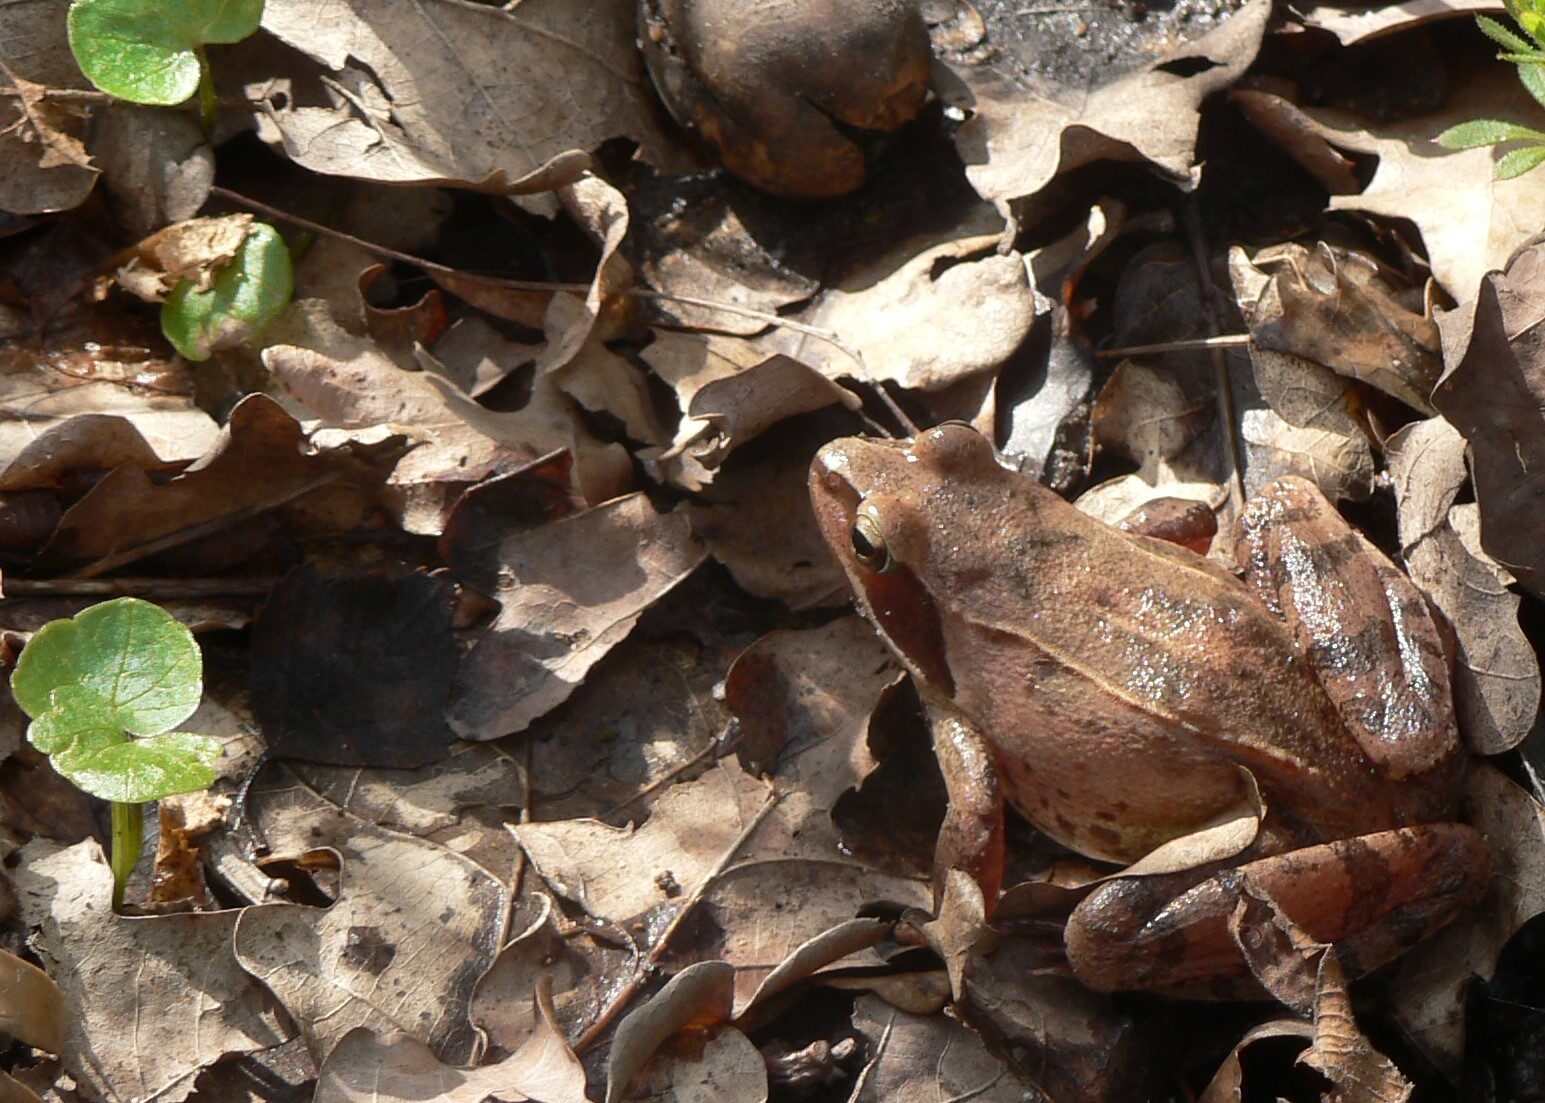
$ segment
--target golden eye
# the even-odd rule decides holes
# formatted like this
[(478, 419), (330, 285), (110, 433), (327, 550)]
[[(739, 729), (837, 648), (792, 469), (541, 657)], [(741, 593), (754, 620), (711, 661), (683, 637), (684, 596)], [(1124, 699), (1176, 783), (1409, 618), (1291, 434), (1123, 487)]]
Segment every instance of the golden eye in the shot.
[(870, 516), (861, 514), (856, 518), (852, 531), (851, 538), (854, 554), (860, 563), (879, 574), (888, 571), (893, 565), (886, 542), (877, 522)]

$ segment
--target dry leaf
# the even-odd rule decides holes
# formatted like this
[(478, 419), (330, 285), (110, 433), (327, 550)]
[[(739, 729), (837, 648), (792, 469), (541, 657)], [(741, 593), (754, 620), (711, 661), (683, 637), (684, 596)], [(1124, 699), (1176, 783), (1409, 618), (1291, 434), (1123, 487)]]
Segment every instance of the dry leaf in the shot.
[(1016, 252), (998, 253), (999, 234), (948, 241), (913, 253), (913, 244), (846, 277), (827, 290), (799, 315), (799, 321), (836, 335), (842, 347), (792, 330), (774, 330), (765, 343), (833, 378), (849, 376), (872, 382), (893, 381), (908, 389), (937, 390), (963, 378), (998, 366), (1021, 345), (1036, 318), (1037, 306), (1024, 256)]
[(713, 477), (712, 469), (723, 457), (709, 420), (688, 414), (698, 391), (714, 383), (732, 380), (767, 360), (767, 352), (754, 342), (715, 334), (697, 334), (656, 331), (652, 343), (639, 354), (659, 379), (674, 391), (683, 414), (670, 446), (657, 454), (642, 453), (647, 466), (659, 481), (673, 483), (687, 490), (701, 490)]
[(649, 820), (638, 828), (619, 829), (591, 819), (518, 824), (510, 827), (541, 876), (557, 893), (582, 905), (590, 914), (619, 924), (661, 905), (673, 906), (683, 901), (725, 857), (767, 800), (767, 788), (726, 760), (695, 780), (674, 785), (655, 802)]
[(6, 951), (0, 951), (0, 1033), (23, 1044), (57, 1054), (63, 1051), (67, 1031), (64, 997), (55, 982), (42, 970)]
[[(544, 892), (530, 894), (523, 903), (533, 903), (536, 913), (529, 924), (509, 941), (476, 988), (471, 1007), (473, 1020), (486, 1034), (494, 1051), (515, 1052), (524, 1047), (542, 1022), (537, 996), (540, 984), (547, 983), (559, 998), (585, 981), (588, 964), (573, 942), (559, 934), (559, 924), (568, 922), (557, 911), (553, 898)], [(586, 1017), (594, 1016), (594, 1007), (586, 1006)], [(604, 997), (609, 988), (594, 994)]]
[(260, 986), (240, 970), (231, 952), (232, 932), (240, 913), (232, 911), (133, 918), (117, 916), (111, 910), (112, 875), (95, 841), (64, 848), (36, 840), (23, 849), (16, 875), (24, 921), (38, 928), (37, 946), (68, 1003), (63, 1064), (92, 1093), (111, 1101), (157, 1099), (177, 1103), (188, 1096), (200, 1071), (226, 1054), (246, 1052), (279, 1044), (289, 1036)]
[(1453, 503), (1466, 479), (1464, 439), (1441, 417), (1404, 427), (1388, 441), (1387, 457), (1398, 504), (1401, 549), (1412, 578), (1446, 616), (1457, 642), (1454, 670), (1455, 709), (1468, 744), (1480, 754), (1498, 754), (1521, 742), (1535, 722), (1541, 698), (1540, 664), (1518, 621), (1520, 598), (1507, 589), (1512, 578), (1479, 549), (1476, 505)]
[(234, 258), (251, 230), (254, 220), (252, 214), (239, 213), (219, 217), (195, 218), (168, 226), (136, 244), (131, 251), (131, 259), (118, 270), (116, 279), (123, 289), (147, 302), (160, 303), (178, 282), (189, 278), (201, 289), (207, 289), (221, 267)]
[(1037, 1087), (1018, 1078), (1006, 1063), (992, 1055), (976, 1033), (950, 1017), (911, 1015), (887, 1006), (874, 996), (864, 996), (855, 1003), (853, 1024), (868, 1041), (870, 1058), (851, 1097), (854, 1103), (935, 1103), (942, 1099), (968, 1098), (979, 1103), (1018, 1103), (1039, 1097)]
[(401, 1031), (378, 1035), (363, 1027), (348, 1032), (335, 1046), (318, 1072), (315, 1103), (418, 1103), (430, 1099), (453, 1103), (481, 1103), (491, 1097), (509, 1101), (538, 1100), (542, 1103), (585, 1103), (583, 1068), (562, 1038), (546, 1025), (518, 1053), (495, 1063), (464, 1070), (442, 1063), (428, 1046)]
[[(1249, 352), (1257, 388), (1272, 409), (1244, 412), (1244, 436), (1256, 446), (1248, 473), (1252, 492), (1279, 474), (1292, 473), (1312, 479), (1330, 500), (1365, 498), (1371, 492), (1374, 470), (1371, 444), (1354, 409), (1360, 406), (1354, 384), (1323, 363), (1288, 352), (1252, 344)], [(1280, 283), (1249, 261), (1241, 248), (1230, 250), (1229, 264), (1236, 302), (1252, 330), (1280, 318), (1283, 312)]]
[(411, 770), (377, 769), (291, 764), (297, 775), (321, 797), (350, 814), (390, 830), (436, 839), (462, 822), (464, 810), (481, 807), (502, 808), (526, 804), (526, 772), (509, 751), (498, 745), (456, 742), (443, 760)]
[(1197, 1103), (1241, 1103), (1244, 1097), (1243, 1091), (1245, 1080), (1241, 1059), (1243, 1052), (1257, 1042), (1281, 1038), (1310, 1039), (1314, 1029), (1311, 1024), (1287, 1019), (1268, 1021), (1255, 1027), (1237, 1042), (1199, 1099)]
[(169, 473), (207, 453), (219, 441), (220, 427), (209, 415), (182, 396), (144, 395), (102, 380), (60, 390), (22, 373), (0, 375), (0, 491), (52, 488), (67, 482), (71, 476), (109, 471), (120, 466), (133, 466), (152, 473)]
[(326, 910), (287, 903), (263, 904), (243, 910), (231, 938), (239, 965), (267, 987), (296, 1022), (313, 1053), (326, 1053), (356, 1026), (381, 1031), (400, 1030), (431, 1047), (443, 1061), (466, 1064), (478, 1051), (478, 1036), (467, 1015), (475, 983), (492, 964), (507, 917), (508, 896), (499, 880), (472, 862), (442, 846), (374, 826), (336, 809), (284, 774), (276, 787), (254, 788), (251, 803), (257, 827), (275, 855), (294, 860), (325, 847), (337, 852), (342, 862), (339, 898)]
[(1367, 8), (1322, 4), (1310, 5), (1298, 13), (1305, 25), (1326, 31), (1336, 36), (1343, 46), (1350, 46), (1361, 41), (1414, 28), (1431, 22), (1462, 17), (1469, 13), (1502, 13), (1504, 8), (1500, 0), (1404, 0), (1400, 2)]
[(1494, 870), (1488, 895), (1465, 916), (1403, 957), (1396, 970), (1392, 1006), (1404, 1030), (1451, 1079), (1458, 1080), (1464, 1051), (1464, 997), (1472, 976), (1491, 977), (1503, 947), (1526, 921), (1545, 910), (1545, 811), (1537, 800), (1489, 765), (1478, 762), (1472, 766), (1465, 793), (1466, 818), (1483, 832), (1491, 846)]
[(755, 461), (736, 464), (716, 475), (715, 479), (688, 508), (693, 529), (744, 590), (759, 597), (777, 600), (795, 611), (849, 602), (849, 588), (816, 527), (807, 484), (810, 460), (829, 433), (806, 433), (796, 437), (785, 434), (781, 448), (760, 453)]
[(94, 140), (94, 151), (101, 163), (104, 183), (119, 218), (130, 233), (143, 238), (162, 226), (193, 218), (206, 200), (215, 175), (214, 155), (207, 138), (192, 115), (115, 100), (104, 115)]
[[(373, 491), (381, 478), (370, 461), (371, 449), (346, 444), (336, 449), (317, 448), (290, 414), (265, 395), (251, 394), (237, 405), (213, 449), (185, 473), (159, 485), (140, 467), (119, 466), (65, 513), (45, 553), (57, 562), (84, 564), (94, 573), (132, 562), (281, 506), (303, 507), (301, 500), (316, 493), (316, 501), (329, 501), (333, 490), (358, 505), (344, 513), (343, 528), (352, 529), (373, 510)], [(250, 555), (255, 549), (248, 545), (236, 550), (239, 555)], [(381, 450), (396, 451), (389, 440)]]
[(738, 1020), (769, 1004), (796, 985), (818, 974), (821, 970), (865, 949), (871, 948), (892, 932), (894, 925), (888, 921), (872, 918), (859, 918), (845, 921), (815, 936), (794, 948), (761, 982), (747, 1001), (737, 1001), (735, 1016)]
[(334, 427), (359, 428), (385, 424), (409, 433), (421, 443), (402, 458), (388, 481), (397, 509), (409, 531), (435, 535), (442, 530), (448, 510), (463, 491), (487, 476), (514, 470), (556, 448), (567, 448), (575, 457), (575, 480), (589, 501), (603, 500), (625, 489), (632, 477), (626, 455), (617, 445), (601, 446), (580, 426), (569, 403), (548, 384), (536, 388), (525, 408), (510, 413), (485, 409), (435, 373), (402, 371), (371, 341), (348, 334), (331, 319), (325, 303), (296, 303), (268, 335), (275, 342), (262, 352), (263, 361), (285, 392)]
[(1273, 479), (1291, 473), (1310, 480), (1332, 501), (1344, 499), (1362, 500), (1371, 493), (1374, 475), (1373, 462), (1366, 437), (1359, 431), (1356, 436), (1348, 436), (1334, 428), (1301, 427), (1289, 423), (1269, 408), (1244, 411), (1239, 432), (1247, 455), (1247, 492), (1253, 493)]
[(1435, 137), (1453, 124), (1478, 118), (1496, 118), (1528, 126), (1536, 123), (1539, 106), (1525, 93), (1512, 66), (1489, 63), (1450, 75), (1449, 96), (1441, 112), (1371, 126), (1350, 112), (1321, 108), (1305, 109), (1333, 145), (1380, 158), (1374, 177), (1362, 194), (1331, 197), (1330, 208), (1412, 220), (1420, 230), (1435, 277), (1455, 299), (1469, 299), (1485, 271), (1498, 267), (1545, 222), (1545, 191), (1527, 176), (1508, 180), (1494, 179), (1495, 152), (1486, 147), (1453, 153), (1437, 145)]
[(530, 730), (529, 757), (533, 795), (529, 805), (535, 820), (593, 817), (619, 826), (643, 818), (670, 780), (706, 769), (712, 760), (709, 752), (728, 726), (729, 715), (714, 693), (731, 656), (676, 635), (628, 639), (598, 664), (575, 695), (560, 708), (534, 722)]
[(642, 494), (634, 494), (533, 530), (513, 534), (500, 549), (501, 613), (462, 662), (449, 712), (451, 727), (464, 738), (489, 739), (524, 730), (534, 719), (565, 701), (599, 659), (625, 638), (645, 609), (694, 570), (707, 554), (690, 533), (684, 513), (657, 514)]
[(722, 1100), (737, 1103), (765, 1103), (768, 1097), (769, 1069), (763, 1055), (742, 1032), (730, 1027), (721, 1027), (686, 1049), (669, 1048), (657, 1053), (627, 1095), (620, 1098), (663, 1103), (704, 1103)]
[[(613, 1036), (608, 1064), (605, 1103), (615, 1103), (627, 1097), (627, 1086), (658, 1048), (674, 1034), (686, 1029), (703, 1030), (728, 1021), (731, 1011), (734, 969), (725, 962), (706, 961), (689, 966), (674, 977), (652, 998), (625, 1016)], [(741, 1095), (719, 1096), (740, 1103)], [(762, 1088), (764, 1098), (766, 1089), (764, 1068)], [(747, 1103), (760, 1103), (756, 1098)]]
[(1254, 59), (1271, 9), (1269, 3), (1252, 0), (1215, 29), (1137, 70), (1099, 87), (1058, 87), (1044, 80), (1039, 87), (1003, 66), (952, 64), (955, 75), (967, 86), (969, 96), (947, 87), (942, 94), (973, 115), (957, 130), (956, 141), (973, 187), (985, 198), (1004, 205), (1035, 195), (1056, 176), (1098, 160), (1148, 162), (1173, 179), (1186, 183), (1194, 177), (1194, 148), (1200, 105), (1207, 96), (1232, 84)]
[(1545, 244), (1534, 244), (1518, 254), (1505, 273), (1487, 274), (1471, 299), (1439, 318), (1447, 370), (1432, 397), (1436, 406), (1470, 443), (1476, 494), (1482, 521), (1481, 539), (1487, 553), (1536, 595), (1545, 596), (1545, 527), (1538, 523), (1545, 509), (1545, 413), (1545, 351), (1540, 348), (1541, 323), (1545, 320)]
[(260, 136), (312, 171), (397, 183), (449, 182), (496, 192), (547, 190), (588, 167), (586, 152), (610, 137), (629, 137), (656, 154), (669, 144), (658, 128), (659, 113), (635, 46), (634, 5), (620, 0), (526, 0), (513, 9), (433, 0), (428, 5), (390, 0), (364, 8), (331, 0), (273, 0), (263, 11), (263, 29), (321, 64), (326, 74), (314, 91), (263, 86), (250, 89), (264, 106), (258, 117)]
[(99, 171), (90, 165), (82, 142), (87, 133), (89, 118), (78, 106), (47, 99), (47, 90), (87, 90), (91, 88), (76, 65), (68, 45), (63, 6), (53, 0), (34, 0), (0, 8), (0, 67), (5, 75), (5, 83), (15, 94), (0, 100), (0, 210), (20, 214), (65, 210), (79, 205), (94, 187)]
[[(1269, 262), (1273, 286), (1261, 294), (1250, 319), (1252, 349), (1287, 354), (1323, 365), (1337, 374), (1375, 387), (1422, 413), (1433, 413), (1429, 398), (1443, 367), (1438, 329), (1432, 317), (1407, 310), (1371, 260), (1362, 253), (1333, 249), (1321, 241), (1312, 251), (1302, 246), (1275, 251)], [(1255, 264), (1265, 266), (1263, 257), (1258, 255)]]

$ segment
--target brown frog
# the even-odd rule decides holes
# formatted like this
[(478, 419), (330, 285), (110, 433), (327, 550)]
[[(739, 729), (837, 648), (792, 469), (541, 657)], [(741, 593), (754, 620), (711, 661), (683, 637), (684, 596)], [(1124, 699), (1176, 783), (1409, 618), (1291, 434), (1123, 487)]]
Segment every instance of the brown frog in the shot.
[(1236, 998), (1262, 995), (1228, 927), (1244, 886), (1265, 894), (1318, 941), (1333, 943), (1354, 976), (1388, 961), (1479, 898), (1489, 876), (1489, 849), (1477, 831), (1454, 820), (1466, 756), (1457, 737), (1439, 627), (1411, 581), (1349, 527), (1310, 483), (1289, 477), (1274, 482), (1244, 510), (1237, 546), (1243, 578), (1183, 547), (1110, 527), (1000, 464), (989, 441), (966, 425), (950, 422), (907, 442), (849, 438), (827, 444), (813, 462), (809, 484), (819, 525), (868, 618), (911, 674), (928, 709), (950, 800), (935, 865), (968, 870), (992, 907), (1001, 882), (1003, 799), (1053, 839), (1088, 857), (1127, 864), (1254, 808), (1265, 808), (1252, 840), (1231, 857), (1194, 868), (1105, 880), (1072, 912), (1065, 933), (1074, 974), (1096, 990), (1144, 989), (1191, 997)]

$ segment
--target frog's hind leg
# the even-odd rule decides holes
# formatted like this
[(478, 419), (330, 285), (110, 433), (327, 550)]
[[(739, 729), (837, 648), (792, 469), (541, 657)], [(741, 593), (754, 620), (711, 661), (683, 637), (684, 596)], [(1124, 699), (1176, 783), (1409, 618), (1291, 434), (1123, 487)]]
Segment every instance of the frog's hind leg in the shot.
[(1075, 909), (1066, 928), (1067, 953), (1074, 972), (1086, 986), (1100, 991), (1145, 990), (1196, 1000), (1266, 998), (1228, 927), (1245, 884), (1270, 897), (1286, 916), (1319, 942), (1334, 943), (1349, 976), (1356, 977), (1382, 965), (1446, 924), (1481, 897), (1490, 876), (1490, 853), (1482, 836), (1467, 825), (1444, 823), (1398, 829), (1301, 849), (1232, 867), (1205, 869), (1151, 877), (1117, 878), (1098, 888)]

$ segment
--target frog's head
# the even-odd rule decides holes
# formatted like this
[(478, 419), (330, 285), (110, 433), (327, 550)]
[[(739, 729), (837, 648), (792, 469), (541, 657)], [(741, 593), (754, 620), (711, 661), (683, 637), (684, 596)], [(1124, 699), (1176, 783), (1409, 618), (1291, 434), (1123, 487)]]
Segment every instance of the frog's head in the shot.
[(970, 530), (969, 514), (1009, 475), (999, 464), (989, 440), (962, 423), (945, 423), (909, 441), (843, 438), (822, 447), (812, 465), (809, 482), (813, 507), (821, 533), (852, 586), (860, 608), (925, 689), (944, 696), (953, 696), (954, 686), (944, 646), (943, 621), (964, 577), (972, 573), (982, 533)]

